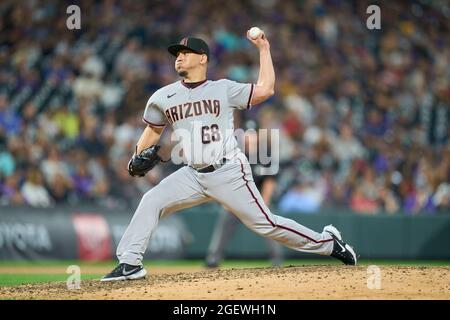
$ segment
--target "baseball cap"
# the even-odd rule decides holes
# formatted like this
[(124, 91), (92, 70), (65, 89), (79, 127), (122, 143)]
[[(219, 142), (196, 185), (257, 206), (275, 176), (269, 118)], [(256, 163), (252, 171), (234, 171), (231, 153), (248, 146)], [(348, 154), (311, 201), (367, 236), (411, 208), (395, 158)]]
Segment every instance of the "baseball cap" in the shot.
[(171, 44), (168, 48), (168, 50), (172, 55), (177, 56), (178, 52), (182, 50), (188, 50), (198, 54), (206, 54), (209, 61), (209, 48), (206, 42), (203, 40), (199, 38), (189, 37), (184, 37), (179, 43), (175, 44)]

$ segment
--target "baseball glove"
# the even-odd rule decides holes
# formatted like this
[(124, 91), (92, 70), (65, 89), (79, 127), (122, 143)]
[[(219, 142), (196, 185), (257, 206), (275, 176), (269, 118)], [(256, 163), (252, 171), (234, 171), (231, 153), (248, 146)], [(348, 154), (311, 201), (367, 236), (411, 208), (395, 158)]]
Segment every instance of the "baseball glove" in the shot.
[(131, 176), (136, 176), (143, 177), (149, 171), (155, 167), (161, 160), (157, 153), (160, 148), (160, 145), (154, 145), (141, 151), (140, 155), (133, 155), (128, 164), (128, 171)]

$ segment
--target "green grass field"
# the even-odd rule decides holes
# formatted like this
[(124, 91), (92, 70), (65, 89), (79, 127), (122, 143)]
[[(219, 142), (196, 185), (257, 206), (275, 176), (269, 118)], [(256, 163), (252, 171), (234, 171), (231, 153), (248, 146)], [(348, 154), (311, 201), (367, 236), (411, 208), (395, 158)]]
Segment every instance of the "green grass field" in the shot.
[[(78, 265), (81, 269), (94, 267), (107, 270), (111, 269), (116, 265), (115, 261), (88, 262), (84, 261), (71, 261), (73, 260), (61, 261), (46, 260), (44, 261), (0, 261), (0, 286), (11, 286), (43, 282), (60, 281), (66, 281), (69, 275), (65, 271), (67, 266), (74, 265)], [(358, 265), (376, 265), (381, 266), (385, 265), (410, 266), (450, 266), (450, 260), (436, 261), (408, 261), (386, 260), (361, 260)], [(203, 264), (202, 260), (149, 260), (144, 262), (145, 267), (151, 272), (152, 267), (163, 267), (172, 268), (195, 267), (202, 268)], [(221, 268), (245, 268), (270, 267), (269, 260), (227, 260), (222, 263)], [(302, 259), (300, 260), (286, 260), (283, 265), (286, 266), (319, 265), (337, 265), (341, 263), (333, 260), (310, 260)], [(96, 279), (100, 278), (104, 275), (103, 271), (98, 273), (93, 273), (81, 274), (81, 280)], [(36, 269), (42, 270), (46, 268), (61, 268), (61, 272), (55, 273), (42, 273)], [(14, 268), (20, 268), (22, 272), (14, 273)], [(6, 268), (9, 272), (5, 272)]]

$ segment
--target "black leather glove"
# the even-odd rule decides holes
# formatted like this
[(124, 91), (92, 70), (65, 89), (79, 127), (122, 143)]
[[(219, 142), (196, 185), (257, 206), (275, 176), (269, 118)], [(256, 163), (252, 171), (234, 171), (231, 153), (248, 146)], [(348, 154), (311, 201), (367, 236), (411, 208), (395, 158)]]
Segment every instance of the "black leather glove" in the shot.
[(161, 160), (157, 153), (160, 148), (160, 145), (154, 145), (141, 151), (140, 155), (134, 155), (130, 160), (128, 164), (128, 171), (131, 176), (136, 176), (143, 177), (149, 171), (155, 167)]

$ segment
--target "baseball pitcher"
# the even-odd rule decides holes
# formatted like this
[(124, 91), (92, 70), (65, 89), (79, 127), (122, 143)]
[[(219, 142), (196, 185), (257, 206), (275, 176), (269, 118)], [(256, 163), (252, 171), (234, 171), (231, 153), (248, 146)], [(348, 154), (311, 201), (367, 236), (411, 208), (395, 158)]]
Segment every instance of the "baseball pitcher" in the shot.
[(292, 220), (273, 214), (264, 202), (255, 185), (248, 160), (238, 147), (234, 134), (233, 113), (235, 109), (245, 110), (266, 100), (274, 94), (275, 74), (270, 51), (269, 41), (263, 32), (256, 38), (252, 38), (247, 30), (247, 37), (259, 50), (260, 69), (257, 83), (239, 83), (225, 79), (215, 81), (207, 79), (207, 69), (210, 58), (209, 46), (202, 39), (191, 37), (184, 38), (177, 44), (169, 45), (168, 50), (175, 58), (175, 69), (182, 79), (159, 89), (149, 98), (142, 119), (147, 125), (137, 143), (135, 152), (128, 165), (128, 170), (131, 176), (143, 176), (162, 160), (157, 154), (159, 147), (158, 142), (165, 126), (172, 125), (175, 133), (179, 135), (183, 153), (187, 165), (168, 176), (143, 196), (117, 248), (118, 266), (100, 280), (105, 281), (139, 279), (146, 276), (146, 271), (142, 264), (143, 255), (160, 218), (173, 212), (213, 200), (218, 202), (235, 215), (245, 225), (256, 233), (274, 240), (294, 250), (332, 256), (349, 265), (356, 265), (357, 259), (354, 250), (342, 240), (340, 232), (331, 225), (326, 226), (320, 234)]

